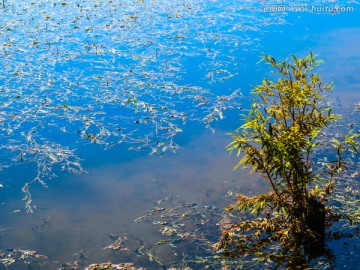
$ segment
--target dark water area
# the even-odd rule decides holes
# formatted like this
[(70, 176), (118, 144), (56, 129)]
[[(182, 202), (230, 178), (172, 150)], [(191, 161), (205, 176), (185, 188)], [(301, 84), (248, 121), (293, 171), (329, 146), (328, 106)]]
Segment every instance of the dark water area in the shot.
[[(59, 269), (63, 264), (77, 261), (81, 269), (90, 264), (110, 261), (114, 263), (129, 262), (152, 269), (160, 269), (157, 263), (135, 253), (136, 245), (159, 242), (162, 238), (158, 227), (150, 222), (134, 222), (163, 200), (175, 206), (186, 203), (221, 209), (235, 200), (235, 193), (255, 194), (267, 191), (267, 185), (256, 175), (232, 170), (238, 159), (224, 148), (232, 140), (227, 134), (241, 125), (240, 116), (250, 105), (250, 90), (265, 77), (275, 78), (266, 64), (257, 64), (263, 52), (280, 59), (306, 55), (310, 50), (326, 62), (317, 69), (324, 81), (334, 81), (335, 90), (330, 95), (338, 111), (349, 113), (360, 100), (360, 5), (355, 1), (303, 1), (308, 6), (353, 8), (345, 12), (320, 12), (290, 11), (289, 7), (299, 5), (294, 1), (283, 5), (275, 1), (184, 1), (92, 1), (87, 3), (79, 1), (40, 1), (32, 4), (27, 1), (6, 1), (0, 13), (0, 157), (0, 254), (16, 249), (36, 251), (47, 256), (46, 263), (23, 264), (21, 260), (7, 267), (0, 264), (0, 269)], [(336, 258), (334, 269), (359, 269), (360, 240), (355, 238), (328, 243)], [(39, 176), (47, 184), (46, 188), (37, 180), (29, 188), (32, 198), (33, 213), (26, 213), (23, 186)], [(115, 241), (114, 235), (135, 241), (130, 251), (103, 249)], [(287, 7), (286, 11), (266, 12), (268, 6)], [(170, 258), (164, 264), (169, 268), (174, 258)]]
[(5, 230), (1, 238), (3, 247), (10, 244), (19, 248), (36, 250), (43, 254), (47, 254), (52, 261), (67, 262), (78, 259), (74, 254), (83, 251), (87, 256), (87, 263), (104, 262), (111, 258), (114, 263), (125, 256), (116, 257), (102, 247), (109, 245), (113, 240), (107, 235), (112, 234), (135, 236), (143, 241), (148, 243), (157, 242), (161, 236), (154, 225), (144, 224), (135, 224), (134, 220), (143, 215), (160, 200), (172, 196), (175, 203), (196, 203), (202, 206), (212, 205), (221, 208), (233, 201), (226, 197), (229, 191), (249, 194), (266, 190), (258, 177), (231, 171), (236, 159), (223, 150), (229, 139), (221, 134), (209, 134), (205, 133), (192, 140), (177, 154), (169, 154), (164, 157), (152, 156), (146, 156), (134, 158), (127, 161), (120, 161), (87, 168), (87, 173), (75, 176), (61, 177), (49, 181), (47, 190), (37, 184), (32, 190), (35, 204), (40, 208), (30, 215), (22, 213), (12, 214), (13, 210), (23, 207), (22, 193), (18, 192), (4, 202), (2, 212), (2, 226)]

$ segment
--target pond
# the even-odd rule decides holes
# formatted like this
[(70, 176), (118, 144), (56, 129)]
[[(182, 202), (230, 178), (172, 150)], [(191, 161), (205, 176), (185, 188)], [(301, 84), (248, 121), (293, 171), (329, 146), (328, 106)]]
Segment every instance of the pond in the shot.
[[(360, 5), (355, 1), (272, 1), (108, 0), (100, 1), (64, 0), (15, 1), (5, 0), (0, 5), (0, 204), (0, 254), (9, 254), (19, 250), (18, 261), (0, 264), (0, 269), (62, 269), (83, 268), (90, 264), (110, 261), (114, 263), (134, 262), (136, 266), (154, 269), (186, 266), (186, 261), (206, 253), (200, 245), (185, 246), (180, 243), (161, 241), (171, 227), (159, 223), (156, 211), (165, 208), (177, 213), (191, 210), (190, 216), (198, 227), (191, 230), (199, 241), (206, 233), (206, 241), (215, 243), (219, 233), (216, 229), (216, 218), (222, 218), (221, 210), (235, 200), (235, 193), (254, 194), (267, 191), (267, 187), (258, 176), (232, 170), (238, 159), (224, 148), (232, 140), (227, 134), (241, 125), (240, 117), (250, 105), (250, 90), (265, 77), (273, 76), (265, 64), (258, 64), (263, 52), (282, 60), (294, 55), (304, 56), (311, 50), (326, 62), (317, 70), (325, 81), (334, 81), (333, 104), (341, 113), (350, 113), (355, 120), (359, 117), (352, 110), (360, 101), (360, 46)], [(356, 239), (329, 242), (335, 258), (333, 267), (355, 269), (359, 266), (360, 240)], [(183, 219), (178, 227), (185, 239), (190, 220), (179, 214)], [(211, 233), (206, 232), (205, 224), (213, 227)], [(200, 263), (190, 265), (194, 269), (201, 268)], [(36, 255), (23, 253), (30, 250), (37, 251)]]

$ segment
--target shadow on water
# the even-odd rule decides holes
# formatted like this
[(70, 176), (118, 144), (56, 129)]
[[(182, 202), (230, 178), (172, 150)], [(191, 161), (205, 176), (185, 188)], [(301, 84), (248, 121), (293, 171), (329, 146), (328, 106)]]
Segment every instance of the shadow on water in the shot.
[[(174, 204), (195, 203), (201, 207), (209, 205), (222, 209), (229, 201), (223, 197), (236, 192), (248, 193), (263, 189), (258, 179), (232, 172), (232, 166), (235, 157), (229, 156), (223, 146), (227, 144), (228, 137), (219, 132), (214, 135), (204, 134), (192, 141), (179, 154), (171, 154), (164, 158), (157, 156), (141, 156), (128, 161), (87, 168), (88, 173), (75, 176), (62, 177), (49, 182), (46, 192), (41, 185), (34, 185), (31, 190), (36, 209), (33, 215), (27, 215), (23, 212), (13, 213), (13, 211), (23, 207), (21, 190), (13, 191), (19, 200), (10, 199), (3, 204), (1, 213), (2, 227), (6, 229), (0, 238), (2, 248), (16, 248), (37, 251), (48, 256), (48, 261), (69, 262), (78, 261), (81, 253), (83, 263), (91, 263), (108, 261), (119, 262), (127, 258), (134, 260), (129, 252), (115, 252), (104, 248), (113, 242), (114, 235), (124, 235), (128, 238), (134, 240), (133, 246), (135, 251), (136, 243), (157, 243), (161, 235), (156, 225), (142, 222), (134, 223), (134, 220), (143, 215), (151, 206), (171, 196)], [(145, 265), (149, 258), (135, 258)]]
[[(156, 156), (140, 156), (128, 162), (124, 161), (99, 167), (89, 167), (86, 174), (65, 177), (49, 183), (46, 193), (40, 185), (33, 188), (34, 203), (39, 208), (31, 215), (27, 215), (22, 212), (13, 213), (14, 209), (21, 208), (21, 193), (18, 200), (8, 200), (2, 207), (1, 215), (2, 227), (0, 238), (1, 253), (26, 258), (1, 269), (23, 269), (24, 265), (22, 261), (28, 262), (35, 269), (56, 269), (61, 266), (66, 270), (77, 265), (82, 268), (90, 264), (110, 261), (114, 263), (133, 262), (137, 265), (153, 269), (172, 266), (182, 268), (189, 266), (193, 269), (219, 269), (226, 266), (230, 269), (243, 266), (247, 269), (275, 268), (288, 264), (289, 269), (306, 269), (298, 267), (310, 267), (323, 264), (322, 269), (334, 268), (343, 262), (344, 258), (338, 259), (332, 250), (335, 243), (337, 251), (345, 243), (340, 235), (337, 240), (332, 233), (327, 232), (326, 238), (331, 240), (329, 245), (323, 241), (308, 242), (305, 249), (301, 247), (285, 252), (283, 256), (258, 265), (255, 257), (251, 256), (227, 258), (220, 254), (213, 252), (213, 245), (218, 241), (220, 234), (219, 228), (229, 220), (238, 218), (223, 212), (223, 208), (234, 201), (235, 192), (249, 195), (264, 192), (268, 188), (254, 175), (249, 175), (245, 172), (232, 172), (232, 166), (236, 158), (228, 154), (222, 146), (227, 144), (229, 138), (220, 132), (213, 135), (205, 134), (190, 142), (180, 153), (171, 155), (164, 158)], [(36, 250), (40, 257), (32, 256), (25, 257), (19, 250)], [(344, 250), (344, 254), (359, 247), (356, 238), (347, 238), (346, 242), (355, 241), (351, 250)], [(47, 255), (43, 259), (40, 254)]]

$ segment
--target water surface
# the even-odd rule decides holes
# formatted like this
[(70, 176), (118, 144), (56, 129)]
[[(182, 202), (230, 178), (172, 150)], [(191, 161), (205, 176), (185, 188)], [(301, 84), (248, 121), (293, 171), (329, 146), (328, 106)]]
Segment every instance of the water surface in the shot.
[[(0, 249), (32, 249), (49, 257), (42, 269), (52, 269), (62, 264), (77, 261), (83, 266), (91, 263), (111, 261), (115, 263), (129, 261), (155, 269), (157, 265), (144, 256), (135, 256), (129, 252), (115, 251), (103, 248), (113, 242), (111, 235), (125, 236), (147, 243), (157, 242), (161, 237), (158, 226), (146, 222), (134, 223), (135, 219), (143, 215), (159, 201), (171, 198), (173, 204), (195, 203), (201, 207), (210, 205), (220, 209), (232, 202), (235, 193), (255, 194), (267, 188), (256, 175), (231, 170), (237, 159), (226, 152), (225, 147), (231, 139), (225, 134), (240, 126), (240, 115), (249, 105), (249, 91), (266, 76), (273, 76), (266, 65), (257, 64), (263, 51), (280, 59), (289, 58), (292, 53), (303, 57), (311, 50), (326, 62), (318, 70), (326, 81), (335, 81), (334, 99), (338, 97), (336, 106), (344, 111), (352, 111), (353, 105), (360, 102), (359, 87), (360, 50), (357, 45), (360, 39), (359, 5), (354, 1), (319, 2), (318, 6), (334, 6), (353, 7), (353, 11), (341, 12), (264, 12), (268, 2), (210, 1), (184, 1), (36, 1), (5, 1), (5, 7), (1, 9), (0, 44), (0, 116), (1, 168), (0, 175), (1, 221)], [(351, 247), (339, 261), (336, 267), (340, 268), (346, 263), (349, 268), (358, 266), (359, 243), (352, 241)], [(26, 209), (21, 188), (32, 180), (30, 191), (34, 202)], [(343, 246), (337, 242), (332, 245), (335, 254), (344, 253)], [(16, 263), (8, 269), (24, 269), (24, 265)], [(303, 1), (310, 7), (313, 2)], [(26, 214), (31, 208), (35, 213)]]

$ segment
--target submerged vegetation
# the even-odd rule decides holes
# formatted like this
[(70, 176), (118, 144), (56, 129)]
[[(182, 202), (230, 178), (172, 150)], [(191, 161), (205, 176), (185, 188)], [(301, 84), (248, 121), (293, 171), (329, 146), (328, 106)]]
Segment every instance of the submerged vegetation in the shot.
[[(244, 98), (239, 89), (234, 88), (242, 74), (240, 66), (248, 61), (244, 51), (258, 51), (259, 39), (250, 34), (273, 24), (283, 24), (286, 15), (262, 12), (262, 1), (180, 0), (143, 0), (105, 1), (59, 0), (50, 1), (2, 0), (0, 13), (3, 22), (0, 26), (0, 188), (4, 195), (17, 182), (21, 182), (25, 205), (23, 209), (14, 211), (18, 216), (40, 208), (34, 204), (31, 189), (33, 184), (48, 185), (48, 180), (65, 172), (85, 173), (83, 160), (97, 154), (87, 149), (107, 150), (124, 144), (131, 150), (158, 155), (179, 150), (178, 135), (191, 123), (200, 124), (213, 133), (216, 121), (225, 118), (228, 110), (238, 111)], [(355, 169), (359, 134), (355, 131), (344, 136), (343, 121), (334, 114), (321, 93), (331, 90), (331, 84), (323, 84), (318, 75), (308, 73), (319, 63), (312, 54), (302, 59), (293, 58), (293, 62), (276, 62), (270, 55), (263, 58), (283, 77), (277, 82), (266, 80), (253, 91), (258, 95), (243, 125), (233, 136), (234, 141), (228, 148), (244, 156), (236, 167), (249, 167), (263, 177), (270, 186), (270, 192), (253, 197), (237, 194), (238, 200), (224, 211), (213, 205), (178, 202), (171, 196), (159, 202), (135, 223), (149, 222), (161, 240), (149, 243), (125, 233), (109, 234), (104, 246), (96, 247), (119, 258), (124, 252), (126, 260), (140, 265), (144, 261), (155, 267), (201, 268), (208, 269), (255, 267), (276, 267), (286, 263), (290, 266), (305, 266), (313, 257), (323, 264), (321, 257), (326, 251), (325, 240), (354, 236), (354, 224), (359, 221), (359, 173)], [(47, 268), (78, 269), (88, 265), (84, 251), (72, 255), (76, 260), (70, 263), (53, 262), (51, 255), (21, 248), (0, 248), (0, 264), (10, 269), (23, 263), (35, 269)], [(90, 264), (87, 269), (135, 269), (134, 263), (115, 263)], [(46, 216), (41, 226), (34, 225), (32, 229), (39, 236), (50, 223)], [(313, 241), (322, 247), (318, 255), (308, 248)], [(27, 172), (7, 178), (16, 166)], [(7, 233), (7, 229), (0, 225), (0, 236)], [(354, 109), (360, 111), (360, 102)], [(339, 222), (342, 228), (333, 227)]]
[[(332, 90), (332, 84), (323, 83), (319, 75), (311, 72), (320, 63), (310, 51), (310, 54), (302, 59), (292, 56), (292, 61), (277, 62), (272, 56), (264, 55), (262, 59), (272, 66), (280, 77), (277, 82), (266, 79), (252, 91), (258, 97), (254, 99), (248, 115), (244, 117), (244, 124), (232, 135), (233, 141), (227, 146), (230, 151), (236, 151), (238, 156), (243, 156), (234, 168), (251, 168), (250, 173), (258, 173), (270, 186), (268, 193), (249, 197), (241, 194), (237, 194), (237, 201), (227, 207), (227, 211), (241, 215), (248, 214), (244, 220), (227, 226), (222, 232), (222, 236), (215, 248), (227, 256), (234, 257), (255, 254), (259, 261), (272, 261), (279, 266), (286, 262), (286, 266), (292, 269), (304, 269), (310, 260), (324, 254), (325, 228), (340, 220), (347, 220), (351, 224), (360, 221), (360, 213), (358, 207), (358, 200), (350, 201), (344, 196), (342, 201), (333, 196), (338, 187), (343, 188), (342, 182), (354, 163), (353, 159), (359, 150), (360, 131), (350, 131), (343, 138), (322, 139), (326, 128), (334, 127), (334, 123), (341, 117), (332, 113), (332, 108), (327, 104), (324, 93)], [(346, 211), (346, 204), (352, 204), (353, 211)], [(319, 161), (322, 154), (326, 155), (326, 161)], [(345, 207), (334, 207), (334, 201)]]
[[(326, 246), (326, 241), (356, 236), (357, 224), (360, 218), (358, 209), (359, 195), (358, 170), (360, 164), (357, 159), (359, 135), (358, 131), (351, 131), (344, 135), (344, 128), (358, 126), (358, 120), (355, 115), (349, 115), (342, 118), (337, 114), (332, 113), (332, 106), (323, 93), (331, 90), (332, 85), (323, 83), (319, 75), (310, 72), (321, 62), (311, 53), (301, 60), (293, 56), (293, 61), (278, 62), (270, 56), (265, 55), (262, 60), (269, 63), (281, 77), (276, 83), (264, 78), (263, 84), (255, 88), (253, 92), (259, 98), (254, 98), (249, 113), (244, 119), (245, 123), (233, 135), (233, 142), (227, 146), (230, 151), (237, 151), (242, 158), (235, 167), (250, 167), (251, 172), (258, 172), (269, 185), (271, 192), (250, 197), (238, 193), (236, 202), (227, 207), (227, 212), (211, 205), (200, 205), (193, 203), (179, 202), (177, 198), (170, 196), (157, 202), (154, 207), (144, 215), (136, 219), (134, 223), (147, 222), (158, 228), (159, 240), (148, 244), (137, 237), (123, 233), (107, 235), (111, 241), (101, 248), (118, 255), (125, 254), (126, 259), (136, 263), (86, 263), (86, 255), (82, 253), (77, 254), (78, 260), (71, 263), (61, 263), (61, 269), (78, 269), (82, 267), (88, 269), (143, 269), (135, 267), (147, 260), (152, 267), (173, 267), (177, 269), (237, 269), (248, 268), (255, 269), (287, 267), (291, 269), (317, 268), (324, 269), (331, 267), (335, 258)], [(23, 263), (33, 266), (44, 266), (59, 267), (59, 262), (50, 262), (45, 256), (33, 250), (8, 249), (0, 252), (0, 263), (6, 266)], [(31, 199), (26, 185), (23, 189)], [(62, 159), (61, 155), (57, 154), (53, 159)], [(357, 114), (357, 103), (353, 112)], [(333, 225), (340, 222), (342, 227)]]
[(271, 56), (264, 55), (263, 60), (269, 63), (282, 76), (276, 83), (264, 78), (263, 84), (255, 88), (254, 93), (260, 97), (253, 99), (253, 104), (241, 127), (233, 135), (233, 142), (228, 145), (229, 151), (237, 151), (242, 158), (235, 167), (251, 168), (251, 172), (258, 172), (268, 184), (271, 192), (250, 197), (237, 193), (237, 201), (226, 208), (226, 212), (213, 206), (206, 205), (200, 206), (194, 203), (180, 203), (171, 196), (157, 202), (154, 207), (143, 216), (136, 219), (136, 223), (146, 221), (159, 227), (160, 240), (154, 243), (144, 243), (127, 236), (113, 236), (114, 242), (104, 248), (129, 252), (134, 251), (136, 255), (145, 257), (160, 267), (176, 267), (175, 269), (254, 269), (313, 269), (327, 269), (335, 267), (337, 259), (325, 242), (358, 236), (359, 212), (359, 172), (360, 164), (358, 154), (360, 132), (353, 130), (344, 135), (346, 128), (359, 125), (355, 106), (353, 114), (342, 117), (332, 112), (331, 100), (326, 98), (325, 93), (332, 90), (332, 84), (323, 83), (319, 75), (310, 72), (322, 62), (317, 60), (312, 53), (302, 59), (292, 57), (293, 62), (288, 61), (278, 62)]
[[(212, 132), (212, 122), (224, 118), (226, 109), (238, 109), (242, 96), (239, 90), (235, 90), (228, 86), (226, 90), (216, 91), (219, 85), (226, 85), (238, 72), (238, 67), (234, 63), (240, 61), (241, 50), (255, 46), (256, 42), (249, 37), (248, 32), (255, 31), (263, 25), (282, 23), (282, 20), (266, 16), (262, 19), (247, 14), (252, 4), (237, 3), (231, 6), (220, 1), (139, 1), (135, 0), (117, 1), (20, 1), (4, 0), (0, 13), (3, 23), (0, 27), (0, 148), (3, 158), (0, 164), (0, 170), (6, 171), (10, 167), (26, 163), (32, 166), (34, 173), (23, 179), (25, 193), (29, 192), (30, 184), (37, 182), (44, 184), (61, 170), (80, 173), (84, 171), (78, 149), (89, 143), (102, 145), (106, 149), (128, 144), (129, 149), (160, 155), (169, 151), (177, 151), (179, 147), (176, 137), (188, 123), (199, 122)], [(31, 200), (27, 200), (26, 212), (31, 212)], [(193, 64), (198, 67), (193, 75)], [(238, 16), (239, 9), (245, 16)], [(189, 81), (195, 75), (198, 79)]]

